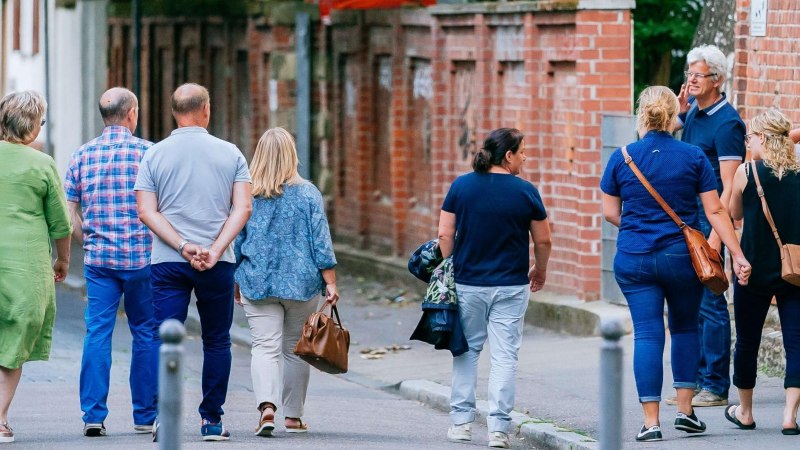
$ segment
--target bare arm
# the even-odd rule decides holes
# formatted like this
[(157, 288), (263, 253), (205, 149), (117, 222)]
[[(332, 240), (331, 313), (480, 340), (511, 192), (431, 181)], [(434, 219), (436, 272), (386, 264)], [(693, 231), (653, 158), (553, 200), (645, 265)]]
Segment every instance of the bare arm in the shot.
[(622, 203), (620, 197), (612, 196), (604, 193), (602, 196), (602, 210), (606, 221), (617, 227), (620, 227)]
[[(720, 172), (723, 188), (720, 198), (721, 203), (725, 209), (729, 205), (732, 189), (733, 191), (733, 180), (737, 169), (741, 163), (738, 161), (720, 161)], [(720, 251), (721, 249), (720, 238), (715, 228), (709, 236), (708, 240), (712, 247)]]
[(442, 254), (443, 258), (449, 257), (453, 252), (455, 232), (456, 222), (455, 214), (441, 210), (440, 215), (438, 232), (439, 248)]
[(53, 265), (54, 277), (54, 282), (62, 282), (67, 277), (70, 258), (70, 245), (71, 239), (69, 235), (59, 239), (55, 239), (55, 244), (57, 256)]
[[(140, 220), (155, 234), (163, 241), (172, 247), (177, 251), (183, 239), (175, 230), (166, 218), (158, 209), (158, 199), (155, 192), (143, 191), (137, 191), (137, 209)], [(191, 262), (193, 256), (200, 254), (203, 248), (193, 242), (184, 246), (181, 256), (188, 261)]]
[(250, 182), (235, 182), (233, 186), (231, 211), (218, 236), (208, 250), (208, 256), (202, 265), (204, 269), (209, 269), (213, 267), (225, 251), (230, 245), (245, 225), (251, 214), (252, 210), (252, 200), (251, 191), (252, 186)]
[(734, 270), (738, 278), (740, 284), (746, 285), (751, 272), (751, 265), (744, 256), (730, 218), (718, 196), (716, 190), (700, 193), (700, 198), (703, 205), (704, 211), (712, 227), (722, 241), (728, 248), (734, 263)]
[(68, 208), (69, 212), (70, 220), (72, 224), (72, 239), (79, 243), (83, 244), (82, 229), (82, 215), (81, 206), (79, 203), (67, 201)]
[(546, 273), (552, 246), (551, 235), (549, 221), (546, 219), (539, 221), (531, 221), (530, 230), (534, 245), (534, 264), (530, 269), (528, 274), (531, 292), (535, 292), (542, 289), (546, 280)]
[(745, 172), (745, 163), (739, 166), (734, 177), (733, 186), (729, 203), (729, 213), (734, 220), (741, 220), (743, 217), (743, 209), (742, 194), (747, 182), (747, 176)]
[(339, 294), (336, 285), (336, 277), (335, 268), (321, 270), (321, 272), (323, 279), (326, 284), (326, 301), (332, 305), (336, 304), (339, 298)]

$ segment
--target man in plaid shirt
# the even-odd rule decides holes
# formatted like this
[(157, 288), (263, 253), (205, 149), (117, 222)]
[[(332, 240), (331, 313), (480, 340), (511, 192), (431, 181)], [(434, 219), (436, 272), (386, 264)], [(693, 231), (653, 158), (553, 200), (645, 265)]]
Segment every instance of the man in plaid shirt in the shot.
[(80, 147), (72, 156), (66, 175), (65, 190), (77, 240), (83, 241), (88, 303), (85, 312), (86, 332), (80, 375), (80, 398), (85, 436), (104, 436), (106, 432), (103, 422), (108, 414), (107, 402), (111, 364), (111, 340), (121, 296), (125, 297), (124, 306), (133, 340), (130, 373), (134, 431), (149, 434), (156, 416), (158, 347), (155, 339), (150, 268), (152, 238), (148, 230), (138, 217), (134, 187), (140, 162), (152, 143), (132, 136), (138, 124), (138, 100), (132, 92), (123, 88), (111, 88), (100, 97), (99, 108), (105, 126), (102, 135)]

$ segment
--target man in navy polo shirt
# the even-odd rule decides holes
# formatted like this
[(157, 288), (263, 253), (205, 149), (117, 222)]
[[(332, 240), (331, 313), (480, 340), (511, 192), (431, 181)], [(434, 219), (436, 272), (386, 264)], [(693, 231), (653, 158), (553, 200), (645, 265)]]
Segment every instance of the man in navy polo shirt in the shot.
[[(736, 169), (744, 161), (746, 126), (733, 106), (729, 103), (723, 90), (727, 69), (727, 57), (714, 45), (704, 45), (691, 50), (687, 56), (688, 69), (685, 73), (687, 81), (682, 85), (679, 97), (682, 111), (678, 119), (683, 127), (682, 141), (701, 147), (714, 169), (722, 205), (728, 205)], [(692, 406), (714, 406), (727, 405), (730, 382), (730, 361), (731, 331), (727, 302), (724, 295), (716, 295), (706, 288), (700, 310), (701, 362), (698, 375), (698, 391), (693, 399)], [(712, 229), (701, 208), (699, 213), (701, 229), (713, 247), (722, 250), (720, 238)]]

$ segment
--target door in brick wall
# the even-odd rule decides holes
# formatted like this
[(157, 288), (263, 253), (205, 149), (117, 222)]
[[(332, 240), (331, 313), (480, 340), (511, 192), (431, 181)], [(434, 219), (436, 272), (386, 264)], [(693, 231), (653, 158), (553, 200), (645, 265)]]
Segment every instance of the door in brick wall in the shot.
[(372, 138), (369, 143), (372, 150), (372, 156), (368, 159), (370, 166), (370, 198), (367, 206), (368, 222), (367, 220), (368, 246), (374, 250), (381, 252), (390, 252), (392, 247), (392, 232), (393, 220), (392, 211), (391, 146), (390, 134), (392, 93), (392, 65), (391, 56), (387, 55), (375, 56), (373, 67), (372, 78), (372, 109), (371, 122)]
[[(605, 170), (609, 157), (617, 148), (637, 140), (634, 116), (608, 115), (603, 115), (601, 129), (602, 148), (601, 159), (602, 170)], [(616, 252), (616, 245), (618, 229), (603, 219), (602, 224), (602, 264), (601, 287), (603, 300), (617, 304), (627, 304), (615, 280), (613, 267), (613, 263)]]

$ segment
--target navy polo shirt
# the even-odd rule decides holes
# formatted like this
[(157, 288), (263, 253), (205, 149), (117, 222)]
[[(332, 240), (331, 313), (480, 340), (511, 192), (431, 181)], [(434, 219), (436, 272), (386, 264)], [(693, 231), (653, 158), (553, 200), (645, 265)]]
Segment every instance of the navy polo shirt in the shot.
[(717, 182), (717, 192), (722, 193), (722, 186), (719, 161), (731, 161), (744, 162), (745, 150), (744, 137), (746, 133), (746, 126), (733, 106), (729, 103), (724, 93), (719, 101), (704, 109), (699, 109), (693, 96), (689, 99), (691, 106), (689, 112), (678, 117), (683, 123), (682, 141), (698, 146), (705, 154), (711, 163)]
[[(640, 140), (627, 146), (628, 153), (644, 175), (666, 202), (687, 225), (698, 228), (698, 194), (715, 190), (716, 186), (713, 169), (708, 159), (698, 147), (679, 141), (666, 132), (650, 131)], [(601, 190), (606, 194), (621, 198), (623, 203), (621, 220), (617, 242), (618, 251), (636, 254), (647, 254), (684, 241), (682, 231), (649, 193), (626, 163), (621, 152), (618, 148), (610, 157), (601, 181)]]
[(516, 286), (528, 284), (530, 229), (532, 221), (546, 220), (547, 215), (538, 191), (530, 182), (510, 174), (472, 172), (458, 177), (452, 184), (442, 205), (442, 210), (456, 215), (456, 236), (453, 253), (454, 278), (457, 283), (474, 286)]

